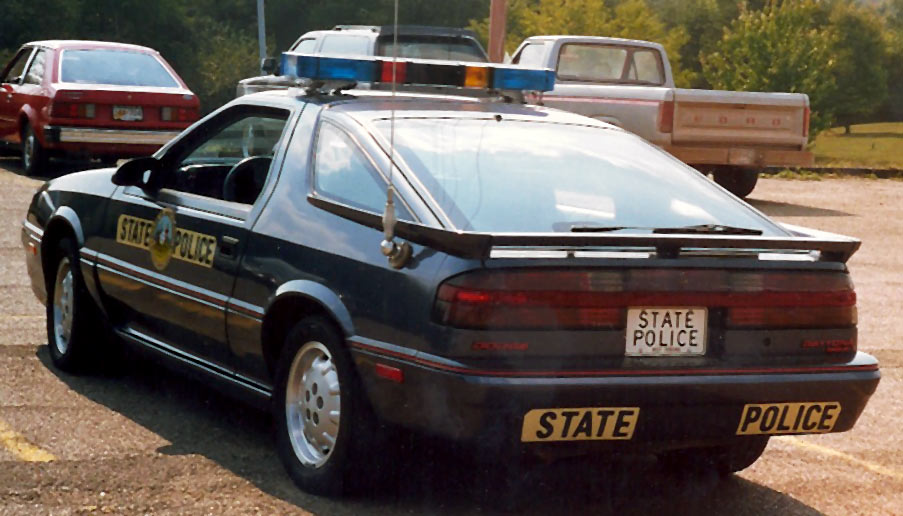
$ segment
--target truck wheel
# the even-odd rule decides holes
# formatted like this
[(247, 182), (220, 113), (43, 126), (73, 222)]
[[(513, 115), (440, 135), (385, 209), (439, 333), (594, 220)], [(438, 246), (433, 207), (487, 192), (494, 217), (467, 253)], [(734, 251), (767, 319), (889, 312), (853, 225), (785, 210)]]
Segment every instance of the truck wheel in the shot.
[(750, 194), (756, 186), (759, 174), (757, 170), (734, 167), (724, 167), (713, 172), (713, 176), (716, 183), (723, 187), (738, 197), (744, 198)]
[(47, 155), (30, 124), (26, 122), (22, 132), (21, 147), (22, 145), (22, 158), (23, 170), (26, 176), (32, 176), (41, 173), (46, 166), (47, 162)]
[(332, 496), (353, 490), (367, 473), (373, 471), (373, 455), (366, 456), (374, 425), (342, 336), (332, 323), (323, 317), (313, 316), (301, 320), (288, 334), (277, 366), (276, 389), (273, 408), (278, 454), (291, 478), (301, 489), (314, 494)]
[(70, 239), (65, 238), (59, 241), (55, 250), (55, 258), (46, 272), (48, 279), (48, 301), (46, 309), (47, 331), (50, 356), (54, 365), (64, 371), (76, 373), (85, 371), (93, 365), (89, 360), (92, 354), (99, 350), (99, 343), (106, 341), (106, 335), (98, 334), (98, 330), (105, 327), (102, 323), (100, 313), (86, 289), (81, 273), (76, 246)]
[(713, 471), (717, 472), (719, 476), (726, 477), (733, 473), (738, 472), (752, 465), (763, 453), (769, 440), (769, 436), (752, 436), (739, 438), (731, 445), (713, 447), (684, 449), (663, 453), (658, 456), (659, 461), (668, 469), (672, 471), (693, 471), (698, 472)]

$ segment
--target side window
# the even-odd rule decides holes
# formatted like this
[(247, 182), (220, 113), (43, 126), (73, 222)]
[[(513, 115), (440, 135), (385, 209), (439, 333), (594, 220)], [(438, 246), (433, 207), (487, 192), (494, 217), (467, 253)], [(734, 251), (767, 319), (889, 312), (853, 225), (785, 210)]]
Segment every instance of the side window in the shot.
[(333, 35), (326, 35), (319, 53), (325, 54), (344, 55), (371, 55), (371, 39), (363, 36)]
[(537, 44), (529, 44), (524, 47), (518, 55), (514, 58), (513, 63), (528, 67), (540, 68), (544, 66), (545, 44), (541, 43)]
[(656, 84), (661, 84), (664, 82), (662, 70), (659, 59), (658, 52), (650, 50), (642, 50), (633, 52), (633, 61), (631, 69), (631, 78), (635, 80)]
[[(351, 206), (380, 214), (385, 207), (387, 186), (385, 180), (373, 167), (363, 153), (345, 133), (330, 123), (323, 123), (320, 127), (316, 145), (314, 180), (315, 189), (319, 194)], [(402, 203), (396, 202), (397, 217), (402, 220), (414, 220)]]
[(48, 53), (46, 50), (41, 49), (36, 52), (25, 78), (24, 82), (30, 84), (40, 85), (44, 78), (46, 60)]
[(316, 39), (305, 39), (300, 41), (299, 41), (297, 45), (291, 51), (302, 53), (313, 53), (315, 49)]
[(165, 182), (165, 187), (173, 190), (245, 204), (253, 204), (263, 189), (275, 151), (287, 124), (289, 112), (277, 108), (253, 111), (243, 110), (241, 114), (218, 125), (197, 127), (196, 132), (210, 132), (209, 136), (200, 141), (177, 162), (175, 168)]
[(7, 67), (7, 71), (2, 78), (2, 82), (7, 83), (20, 83), (29, 57), (34, 49), (32, 48), (26, 48), (21, 50)]

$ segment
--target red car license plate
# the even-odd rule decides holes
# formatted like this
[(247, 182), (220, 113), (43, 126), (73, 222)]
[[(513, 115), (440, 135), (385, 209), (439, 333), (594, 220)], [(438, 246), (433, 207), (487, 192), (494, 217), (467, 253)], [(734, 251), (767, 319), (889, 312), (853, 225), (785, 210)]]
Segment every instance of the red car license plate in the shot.
[(141, 106), (125, 106), (115, 105), (113, 108), (113, 120), (130, 121), (139, 121), (143, 119), (143, 110)]

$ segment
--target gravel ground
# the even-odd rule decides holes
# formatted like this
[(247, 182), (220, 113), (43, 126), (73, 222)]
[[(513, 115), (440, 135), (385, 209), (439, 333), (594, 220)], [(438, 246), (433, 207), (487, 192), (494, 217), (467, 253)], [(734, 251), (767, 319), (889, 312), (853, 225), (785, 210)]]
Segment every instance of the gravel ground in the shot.
[(859, 297), (860, 347), (881, 359), (883, 379), (855, 430), (841, 434), (773, 439), (763, 457), (751, 468), (722, 483), (710, 477), (681, 477), (660, 472), (652, 461), (624, 460), (602, 465), (564, 462), (536, 468), (511, 482), (499, 467), (481, 465), (439, 444), (418, 441), (399, 467), (400, 480), (365, 498), (336, 501), (311, 496), (296, 490), (283, 471), (272, 448), (270, 417), (147, 363), (137, 363), (115, 376), (69, 376), (51, 368), (45, 342), (44, 309), (31, 294), (22, 258), (19, 225), (38, 180), (21, 177), (17, 160), (0, 158), (0, 436), (0, 514), (423, 514), (465, 514), (507, 511), (530, 514), (557, 512), (630, 515), (650, 513), (740, 515), (903, 514), (903, 441), (896, 425), (903, 425), (903, 399), (899, 394), (903, 376), (903, 322), (893, 318), (901, 312), (903, 250), (903, 181), (844, 178), (819, 181), (762, 180), (750, 201), (755, 207), (782, 221), (857, 236), (864, 244), (850, 264)]

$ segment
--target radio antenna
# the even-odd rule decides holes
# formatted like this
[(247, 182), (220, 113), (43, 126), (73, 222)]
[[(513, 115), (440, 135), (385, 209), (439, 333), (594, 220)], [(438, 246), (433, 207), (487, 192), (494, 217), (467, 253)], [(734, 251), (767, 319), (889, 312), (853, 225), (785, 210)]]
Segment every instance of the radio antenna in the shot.
[(394, 232), (397, 221), (394, 200), (395, 193), (394, 182), (394, 170), (395, 166), (394, 157), (395, 107), (394, 103), (396, 94), (396, 79), (398, 59), (398, 24), (399, 0), (394, 0), (392, 60), (392, 84), (390, 108), (389, 165), (387, 194), (386, 203), (382, 219), (384, 236), (380, 246), (382, 254), (387, 257), (390, 265), (394, 268), (399, 269), (405, 265), (411, 256), (412, 250), (411, 245), (404, 241), (400, 246), (394, 242)]

